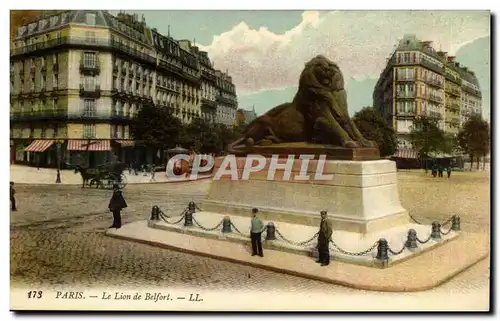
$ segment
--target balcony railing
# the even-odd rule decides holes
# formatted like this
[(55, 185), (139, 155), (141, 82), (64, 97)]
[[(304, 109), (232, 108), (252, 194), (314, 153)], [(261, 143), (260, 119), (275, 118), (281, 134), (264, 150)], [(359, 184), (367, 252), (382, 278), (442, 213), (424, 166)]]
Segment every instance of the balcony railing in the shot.
[(436, 87), (443, 88), (443, 82), (440, 80), (429, 78), (424, 78), (423, 81), (428, 84)]
[(204, 106), (212, 109), (216, 109), (217, 107), (217, 103), (216, 101), (205, 98), (203, 98), (202, 97), (201, 102), (203, 108)]
[(444, 68), (436, 64), (431, 62), (426, 59), (421, 59), (421, 60), (420, 64), (423, 66), (436, 72), (442, 74), (444, 73)]
[(414, 92), (410, 92), (400, 91), (401, 92), (397, 92), (397, 98), (415, 98), (415, 96)]
[(466, 91), (466, 92), (479, 97), (482, 97), (482, 95), (480, 91), (474, 89), (469, 87), (470, 86), (462, 86), (462, 90)]
[(48, 109), (44, 110), (33, 111), (19, 112), (21, 111), (15, 112), (11, 112), (10, 117), (11, 121), (28, 121), (47, 120), (51, 120), (64, 119), (68, 117), (67, 109)]
[(82, 85), (81, 83), (80, 88), (80, 96), (90, 97), (95, 98), (99, 98), (101, 95), (100, 85), (88, 86)]
[(100, 73), (100, 64), (98, 59), (93, 63), (86, 63), (82, 60), (80, 63), (80, 72), (83, 74), (88, 74), (95, 75)]
[(457, 77), (447, 72), (445, 72), (445, 78), (448, 80), (457, 84), (461, 84), (461, 80), (460, 77)]
[(407, 111), (403, 110), (401, 111), (397, 111), (397, 116), (400, 117), (411, 117), (416, 115), (415, 111), (411, 110)]
[(441, 97), (434, 95), (430, 94), (432, 95), (427, 95), (426, 98), (428, 100), (435, 102), (441, 103), (443, 100)]

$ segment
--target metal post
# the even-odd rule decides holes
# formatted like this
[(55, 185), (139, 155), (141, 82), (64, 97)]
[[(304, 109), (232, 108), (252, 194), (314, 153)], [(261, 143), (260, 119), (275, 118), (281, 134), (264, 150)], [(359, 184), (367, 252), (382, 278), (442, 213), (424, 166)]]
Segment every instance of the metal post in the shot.
[(157, 207), (156, 205), (152, 207), (151, 216), (150, 220), (159, 220), (159, 210), (158, 205)]
[(61, 163), (61, 146), (60, 142), (57, 142), (57, 170), (56, 179), (56, 183), (61, 183), (60, 171)]
[(433, 240), (438, 241), (441, 239), (441, 224), (438, 222), (434, 222), (433, 221), (432, 226), (431, 236), (430, 236)]
[(460, 225), (460, 216), (458, 215), (454, 215), (452, 218), (452, 224), (451, 229), (456, 232), (461, 230)]
[(269, 222), (266, 227), (267, 227), (266, 234), (266, 240), (276, 240), (275, 231), (275, 227), (273, 223), (271, 222)]
[(230, 233), (232, 232), (231, 225), (231, 221), (229, 216), (225, 216), (223, 219), (222, 229), (222, 233)]
[(194, 211), (190, 208), (186, 211), (184, 218), (184, 226), (188, 227), (193, 226), (193, 215)]
[(410, 250), (414, 250), (414, 249), (418, 248), (417, 237), (417, 233), (414, 229), (410, 229), (408, 232), (407, 239), (405, 243), (405, 247)]
[(381, 261), (387, 261), (389, 260), (388, 251), (388, 243), (386, 239), (382, 238), (378, 241), (376, 260), (377, 259)]

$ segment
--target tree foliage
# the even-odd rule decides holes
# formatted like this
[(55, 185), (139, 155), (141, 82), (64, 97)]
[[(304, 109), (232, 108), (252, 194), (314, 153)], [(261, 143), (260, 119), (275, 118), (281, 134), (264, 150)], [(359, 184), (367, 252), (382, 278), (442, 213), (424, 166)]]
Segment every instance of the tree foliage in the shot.
[(157, 107), (151, 104), (146, 104), (140, 109), (131, 125), (131, 134), (134, 140), (140, 141), (142, 145), (166, 148), (171, 148), (175, 147), (179, 140), (182, 128), (182, 124), (180, 120), (169, 112), (168, 109)]
[(410, 140), (415, 150), (416, 150), (420, 157), (425, 157), (432, 153), (444, 152), (444, 150), (449, 150), (453, 143), (446, 140), (450, 138), (446, 136), (444, 131), (439, 128), (438, 119), (422, 116), (414, 120), (410, 135)]
[(487, 121), (483, 120), (480, 115), (473, 115), (467, 120), (459, 132), (457, 136), (458, 144), (462, 151), (470, 156), (471, 160), (471, 167), (472, 169), (473, 158), (476, 157), (486, 156), (490, 150), (490, 127)]
[(375, 141), (378, 146), (380, 154), (383, 157), (393, 155), (397, 149), (397, 138), (394, 129), (377, 113), (373, 107), (364, 107), (354, 115), (353, 120), (356, 125), (365, 138)]

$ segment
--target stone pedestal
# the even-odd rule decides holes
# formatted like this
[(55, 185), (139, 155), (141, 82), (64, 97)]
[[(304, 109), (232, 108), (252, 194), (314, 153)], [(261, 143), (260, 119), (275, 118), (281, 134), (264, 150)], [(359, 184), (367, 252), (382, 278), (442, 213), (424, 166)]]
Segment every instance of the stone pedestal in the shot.
[[(258, 172), (252, 172), (247, 180), (241, 180), (246, 158), (237, 158), (238, 180), (232, 180), (229, 174), (213, 180), (208, 194), (201, 207), (205, 211), (221, 213), (227, 215), (252, 216), (251, 209), (255, 207), (259, 209), (260, 217), (267, 221), (277, 221), (314, 226), (318, 226), (320, 219), (320, 211), (326, 210), (335, 230), (362, 233), (370, 233), (409, 223), (409, 216), (400, 203), (397, 186), (397, 174), (395, 162), (387, 160), (361, 161), (327, 160), (324, 164), (323, 175), (333, 175), (332, 179), (322, 180), (315, 178), (318, 160), (310, 160), (307, 172), (309, 179), (299, 181), (294, 179), (300, 172), (302, 161), (295, 159), (290, 180), (284, 179), (284, 170), (277, 170), (273, 178), (268, 178), (269, 158), (266, 167)], [(218, 158), (215, 162), (214, 173), (216, 173), (224, 158)], [(279, 163), (286, 163), (285, 158)]]

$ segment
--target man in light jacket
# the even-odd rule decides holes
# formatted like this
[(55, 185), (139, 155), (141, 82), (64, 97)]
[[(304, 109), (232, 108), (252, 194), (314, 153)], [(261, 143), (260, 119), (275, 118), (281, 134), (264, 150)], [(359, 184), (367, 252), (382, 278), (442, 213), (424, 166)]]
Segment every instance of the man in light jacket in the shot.
[(261, 236), (264, 226), (264, 225), (261, 220), (257, 217), (258, 210), (257, 208), (253, 208), (252, 210), (253, 216), (251, 223), (251, 234), (252, 252), (252, 256), (258, 255), (262, 257), (263, 257), (263, 252), (262, 247)]

